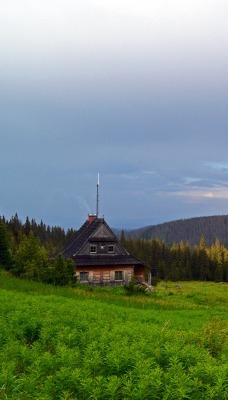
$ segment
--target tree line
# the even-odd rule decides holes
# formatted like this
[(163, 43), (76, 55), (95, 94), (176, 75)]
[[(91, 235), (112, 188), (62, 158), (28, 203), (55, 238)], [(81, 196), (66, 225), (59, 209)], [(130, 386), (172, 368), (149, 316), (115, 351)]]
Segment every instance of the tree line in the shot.
[(75, 231), (71, 230), (65, 232), (62, 228), (46, 226), (42, 221), (38, 224), (33, 218), (31, 222), (27, 216), (25, 223), (23, 224), (16, 213), (9, 221), (0, 216), (0, 267), (5, 269), (17, 277), (63, 286), (68, 284), (72, 285), (76, 283), (75, 270), (75, 263), (70, 259), (65, 260), (61, 254), (56, 257), (52, 257), (53, 254), (58, 252), (74, 235)]
[(202, 235), (198, 244), (192, 246), (187, 242), (180, 241), (180, 243), (175, 242), (169, 247), (166, 242), (159, 239), (139, 239), (135, 240), (131, 238), (126, 238), (123, 231), (120, 240), (122, 245), (134, 256), (139, 259), (144, 261), (151, 269), (153, 280), (170, 280), (174, 281), (183, 280), (209, 280), (219, 282), (228, 282), (228, 249), (217, 238), (211, 246), (206, 246), (204, 235)]
[(151, 226), (144, 227), (126, 232), (126, 236), (135, 239), (146, 239), (157, 238), (171, 246), (174, 242), (178, 243), (182, 242), (189, 242), (191, 246), (199, 243), (202, 234), (204, 235), (205, 241), (207, 246), (211, 246), (217, 238), (226, 246), (228, 247), (228, 215), (215, 215), (217, 216), (198, 217), (173, 221)]
[[(23, 224), (16, 213), (9, 221), (0, 216), (0, 267), (9, 271), (15, 276), (59, 285), (72, 284), (76, 283), (75, 272), (75, 265), (71, 259), (65, 260), (61, 254), (57, 257), (52, 257), (53, 254), (59, 253), (64, 246), (71, 241), (76, 231), (70, 228), (66, 233), (61, 227), (52, 227), (45, 225), (42, 221), (38, 224), (34, 219), (29, 220), (28, 216)], [(170, 246), (164, 240), (156, 239), (134, 239), (125, 236), (123, 231), (120, 240), (122, 245), (134, 256), (143, 261), (150, 267), (154, 281), (159, 279), (164, 280), (210, 280), (218, 282), (228, 282), (228, 249), (218, 238), (208, 247), (202, 234), (198, 244), (191, 246), (189, 242), (180, 241), (179, 243), (175, 242)]]
[(76, 232), (75, 230), (69, 228), (66, 232), (63, 228), (56, 226), (52, 226), (47, 225), (41, 220), (38, 224), (34, 218), (30, 220), (27, 216), (24, 223), (20, 220), (17, 213), (8, 221), (4, 216), (0, 218), (7, 228), (10, 233), (11, 239), (11, 246), (16, 249), (23, 235), (28, 236), (30, 232), (33, 232), (34, 236), (38, 238), (41, 244), (47, 248), (49, 254), (53, 254), (57, 252), (67, 244), (72, 238)]

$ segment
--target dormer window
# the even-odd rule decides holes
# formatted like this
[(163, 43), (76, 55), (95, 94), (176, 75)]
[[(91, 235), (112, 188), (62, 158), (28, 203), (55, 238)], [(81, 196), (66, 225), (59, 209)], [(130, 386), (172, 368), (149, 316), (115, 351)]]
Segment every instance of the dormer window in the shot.
[(97, 253), (97, 246), (95, 245), (90, 245), (90, 253), (93, 254)]
[(114, 253), (114, 245), (109, 245), (108, 248), (108, 253)]

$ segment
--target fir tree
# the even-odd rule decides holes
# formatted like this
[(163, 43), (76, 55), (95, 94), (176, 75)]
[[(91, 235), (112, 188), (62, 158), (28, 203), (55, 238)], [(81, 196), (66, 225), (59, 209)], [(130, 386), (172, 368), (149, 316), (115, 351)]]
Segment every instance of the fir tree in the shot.
[(6, 269), (10, 269), (12, 258), (9, 246), (9, 236), (5, 225), (1, 218), (0, 219), (0, 266), (4, 267)]

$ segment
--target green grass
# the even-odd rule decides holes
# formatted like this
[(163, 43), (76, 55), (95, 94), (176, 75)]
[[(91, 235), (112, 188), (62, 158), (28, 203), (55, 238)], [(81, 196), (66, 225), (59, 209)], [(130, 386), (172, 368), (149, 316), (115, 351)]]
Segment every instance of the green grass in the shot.
[(169, 400), (188, 399), (198, 400), (209, 399), (228, 400), (228, 347), (227, 343), (228, 285), (202, 282), (160, 283), (153, 294), (147, 295), (127, 296), (122, 288), (98, 288), (92, 289), (87, 287), (61, 288), (15, 279), (4, 274), (0, 276), (0, 349), (1, 353), (0, 380), (0, 399), (38, 399), (42, 400), (51, 399), (108, 399), (149, 399)]

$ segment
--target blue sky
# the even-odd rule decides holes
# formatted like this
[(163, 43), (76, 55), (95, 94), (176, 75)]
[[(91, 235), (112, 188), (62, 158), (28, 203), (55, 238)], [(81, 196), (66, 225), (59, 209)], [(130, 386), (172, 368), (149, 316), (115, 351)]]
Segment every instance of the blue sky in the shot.
[(79, 228), (90, 212), (96, 212), (96, 193), (97, 173), (100, 173), (100, 213), (113, 228), (133, 228), (183, 218), (228, 213), (228, 73), (228, 36), (227, 25), (228, 1), (142, 0), (105, 0), (24, 0), (7, 2), (0, 0), (0, 46), (1, 50), (0, 79), (0, 174), (1, 181), (0, 214), (9, 218), (17, 212), (23, 221), (27, 215), (52, 225)]

